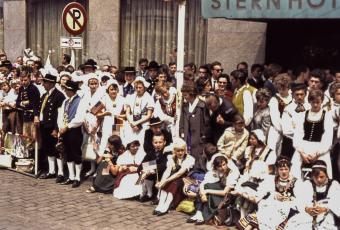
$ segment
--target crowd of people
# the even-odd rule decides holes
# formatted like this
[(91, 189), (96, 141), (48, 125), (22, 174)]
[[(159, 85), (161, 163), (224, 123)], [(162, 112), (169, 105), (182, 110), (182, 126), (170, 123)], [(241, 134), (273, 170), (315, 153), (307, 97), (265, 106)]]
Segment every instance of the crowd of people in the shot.
[[(160, 65), (155, 61), (140, 59), (137, 67), (119, 68), (107, 65), (98, 66), (95, 60), (89, 59), (76, 68), (70, 64), (71, 57), (64, 53), (61, 65), (55, 68), (48, 61), (44, 64), (42, 59), (36, 56), (28, 58), (19, 57), (13, 63), (8, 60), (5, 52), (0, 52), (2, 129), (2, 144), (7, 135), (16, 133), (27, 139), (27, 146), (33, 148), (36, 140), (39, 150), (39, 166), (47, 171), (39, 175), (40, 179), (55, 179), (57, 184), (79, 187), (84, 179), (91, 178), (93, 182), (87, 191), (111, 194), (118, 199), (132, 199), (141, 202), (151, 202), (155, 207), (152, 215), (163, 216), (173, 209), (190, 213), (187, 222), (195, 224), (236, 225), (238, 229), (338, 229), (340, 213), (339, 175), (340, 161), (339, 153), (340, 123), (340, 71), (328, 69), (309, 69), (306, 65), (292, 70), (284, 70), (278, 63), (249, 65), (241, 61), (230, 74), (223, 73), (222, 64), (217, 61), (199, 66), (189, 63), (184, 66), (183, 86), (179, 89), (177, 85), (177, 68), (175, 62)], [(83, 167), (85, 161), (88, 167)]]

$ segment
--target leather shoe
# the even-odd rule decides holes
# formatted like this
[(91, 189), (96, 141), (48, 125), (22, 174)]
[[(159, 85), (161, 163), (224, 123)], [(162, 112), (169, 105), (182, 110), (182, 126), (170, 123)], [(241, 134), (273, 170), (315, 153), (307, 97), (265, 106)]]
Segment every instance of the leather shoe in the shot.
[(151, 202), (151, 205), (158, 205), (159, 201), (156, 197), (155, 200), (154, 198)]
[(49, 179), (57, 177), (56, 176), (56, 174), (53, 174), (47, 173), (42, 175), (38, 178), (41, 179)]
[(74, 180), (72, 184), (72, 188), (76, 188), (80, 186), (80, 181), (76, 180)]
[(196, 220), (195, 223), (195, 225), (201, 225), (205, 224), (205, 221), (200, 220)]
[(60, 175), (58, 175), (56, 179), (56, 183), (58, 184), (64, 182), (65, 180), (64, 176)]
[(139, 201), (143, 203), (151, 200), (151, 197), (145, 196), (143, 196), (139, 198)]
[(59, 183), (62, 185), (66, 185), (73, 184), (74, 181), (69, 179), (69, 177), (66, 181)]
[(162, 216), (167, 214), (168, 212), (169, 211), (164, 212), (160, 212), (160, 211), (155, 215), (160, 216)]
[(152, 214), (154, 215), (158, 215), (159, 211), (155, 210), (154, 209)]
[(186, 223), (196, 223), (196, 220), (192, 219), (193, 218), (188, 218), (186, 221)]

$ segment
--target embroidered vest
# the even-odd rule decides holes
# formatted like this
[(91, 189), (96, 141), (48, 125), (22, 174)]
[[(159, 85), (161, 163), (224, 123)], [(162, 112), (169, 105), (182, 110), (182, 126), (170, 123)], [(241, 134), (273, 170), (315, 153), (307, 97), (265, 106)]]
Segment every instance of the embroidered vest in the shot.
[(244, 107), (243, 96), (245, 90), (247, 90), (251, 92), (248, 88), (249, 87), (243, 87), (238, 93), (234, 94), (232, 101), (232, 102), (242, 116), (243, 116), (244, 111)]
[(322, 138), (322, 136), (324, 132), (324, 125), (325, 111), (323, 111), (322, 115), (319, 121), (310, 121), (308, 118), (309, 110), (305, 113), (304, 130), (304, 135), (303, 140), (314, 142), (320, 142)]
[(70, 104), (68, 99), (65, 103), (65, 112), (67, 115), (67, 119), (68, 123), (75, 117), (77, 109), (79, 105), (81, 99), (77, 94), (74, 99), (73, 99)]

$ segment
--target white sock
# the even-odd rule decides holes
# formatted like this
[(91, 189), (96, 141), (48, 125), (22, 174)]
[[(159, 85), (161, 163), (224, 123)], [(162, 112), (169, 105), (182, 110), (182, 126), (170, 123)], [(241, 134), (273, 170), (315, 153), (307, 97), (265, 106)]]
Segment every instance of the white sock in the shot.
[(146, 195), (147, 193), (146, 180), (143, 180), (145, 181), (141, 184), (142, 186), (142, 194), (141, 192), (140, 197), (142, 197)]
[(50, 174), (55, 174), (55, 157), (51, 156), (48, 156), (49, 173)]
[(95, 173), (96, 169), (96, 162), (95, 161), (91, 161), (91, 167), (90, 171), (89, 171), (85, 174), (90, 175), (94, 173)]
[(64, 176), (63, 169), (63, 163), (64, 163), (62, 159), (58, 159), (57, 157), (58, 174), (59, 175)]
[(171, 203), (173, 200), (173, 195), (170, 193), (168, 193), (165, 203), (163, 204), (160, 211), (163, 212), (164, 212), (168, 211), (169, 207), (170, 207)]
[(75, 166), (74, 162), (67, 162), (68, 169), (69, 173), (69, 178), (70, 180), (74, 180), (75, 178), (75, 171), (74, 164)]
[(76, 173), (75, 180), (80, 181), (80, 177), (82, 166), (82, 164), (75, 164), (75, 171)]
[(162, 207), (164, 204), (168, 194), (163, 190), (160, 191), (159, 202), (156, 208), (154, 209), (157, 211), (161, 211), (162, 209)]
[(196, 216), (196, 220), (203, 221), (204, 221), (202, 213), (199, 209), (196, 213), (195, 218)]
[(149, 197), (152, 197), (153, 193), (153, 186), (154, 182), (151, 180), (146, 180), (144, 181), (145, 183), (146, 188), (147, 192), (147, 196)]

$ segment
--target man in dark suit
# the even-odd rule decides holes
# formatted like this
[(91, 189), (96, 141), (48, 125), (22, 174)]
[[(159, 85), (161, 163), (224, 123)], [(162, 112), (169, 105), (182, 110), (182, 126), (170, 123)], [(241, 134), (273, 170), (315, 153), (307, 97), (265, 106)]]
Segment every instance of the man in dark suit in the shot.
[[(57, 80), (56, 74), (46, 73), (43, 79), (43, 85), (46, 91), (46, 93), (41, 97), (40, 102), (39, 110), (40, 112), (39, 117), (37, 116), (34, 118), (36, 127), (39, 125), (42, 143), (41, 144), (42, 153), (48, 157), (48, 164), (49, 172), (39, 177), (43, 179), (53, 178), (56, 177), (55, 163), (56, 155), (56, 148), (58, 128), (57, 122), (58, 114), (58, 110), (61, 106), (65, 98), (64, 94), (54, 87)], [(63, 165), (62, 161), (59, 156), (57, 160), (58, 166), (58, 177), (56, 181), (58, 183), (64, 180), (63, 171)]]
[(40, 94), (38, 89), (30, 80), (30, 75), (28, 72), (24, 71), (20, 77), (21, 86), (20, 86), (16, 103), (16, 107), (19, 113), (19, 117), (23, 124), (22, 130), (21, 127), (18, 129), (21, 130), (23, 135), (31, 139), (28, 144), (29, 148), (33, 149), (33, 141), (31, 140), (36, 140), (36, 129), (33, 122), (35, 116), (39, 116), (39, 106)]
[(226, 128), (232, 126), (233, 120), (234, 117), (237, 112), (236, 108), (227, 100), (219, 97), (215, 94), (212, 94), (207, 97), (206, 102), (206, 107), (209, 109), (210, 117), (211, 139), (212, 143), (217, 144), (217, 142), (221, 136), (224, 132)]

